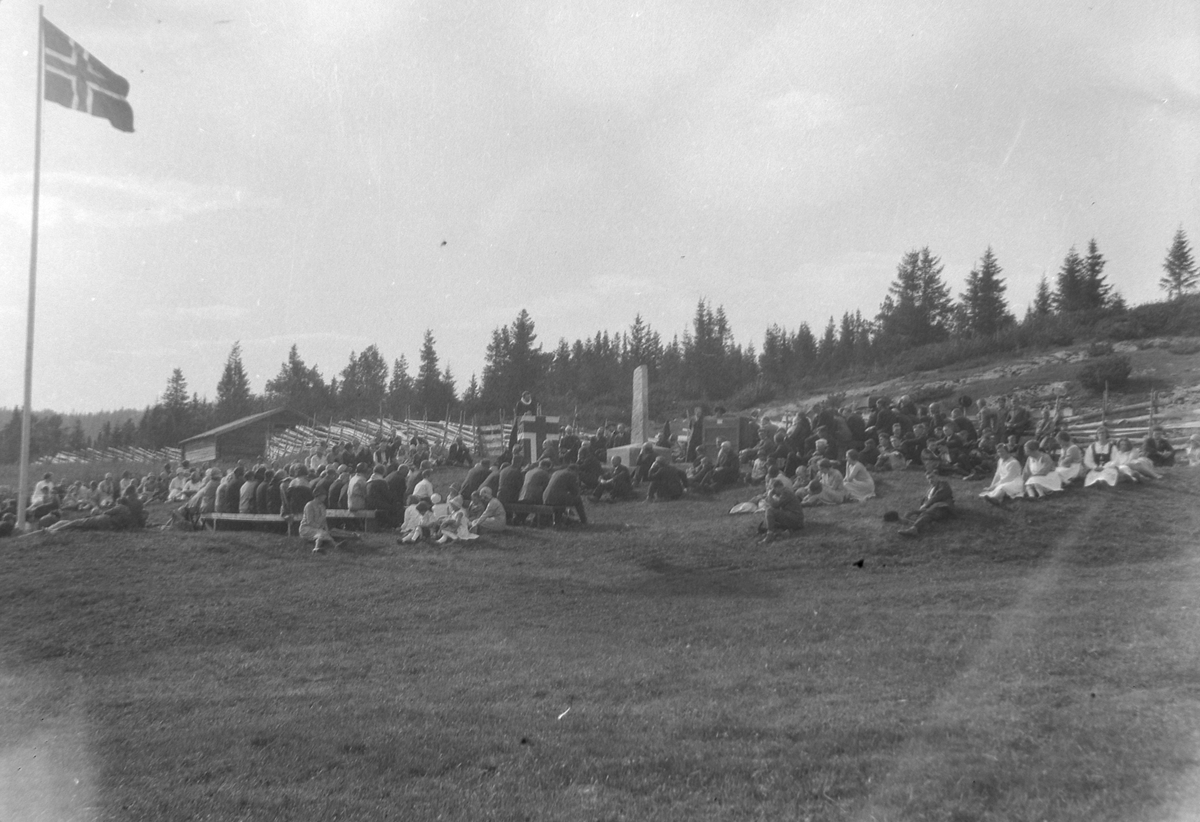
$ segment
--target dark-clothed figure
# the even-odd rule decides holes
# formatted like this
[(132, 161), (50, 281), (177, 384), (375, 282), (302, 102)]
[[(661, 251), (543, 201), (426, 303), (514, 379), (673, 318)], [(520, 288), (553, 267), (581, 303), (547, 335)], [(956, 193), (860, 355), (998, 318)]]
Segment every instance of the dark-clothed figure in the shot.
[[(571, 465), (555, 471), (551, 476), (543, 496), (543, 505), (562, 507), (574, 507), (582, 524), (587, 524), (587, 517), (581, 492), (578, 465)], [(562, 514), (555, 513), (555, 523), (559, 525), (562, 521)]]
[(682, 497), (687, 486), (687, 478), (684, 472), (672, 465), (665, 456), (659, 456), (648, 473), (650, 483), (647, 497), (647, 501), (661, 500), (668, 501), (678, 500)]
[(899, 533), (905, 536), (914, 537), (918, 536), (921, 530), (929, 524), (950, 518), (955, 514), (953, 493), (950, 484), (945, 480), (940, 478), (936, 471), (926, 471), (929, 488), (919, 507), (905, 516), (910, 525), (900, 529)]

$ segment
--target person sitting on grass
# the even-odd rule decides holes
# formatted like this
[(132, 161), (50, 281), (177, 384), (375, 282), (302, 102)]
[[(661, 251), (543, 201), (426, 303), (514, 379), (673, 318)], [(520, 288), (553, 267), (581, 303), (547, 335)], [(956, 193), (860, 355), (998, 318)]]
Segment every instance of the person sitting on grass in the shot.
[(778, 532), (794, 532), (804, 529), (804, 516), (803, 507), (790, 485), (784, 477), (777, 475), (771, 481), (771, 485), (764, 498), (766, 505), (763, 529), (766, 533), (763, 542), (771, 541)]
[(1192, 434), (1188, 441), (1185, 450), (1188, 467), (1200, 467), (1200, 434)]
[(649, 472), (656, 459), (656, 454), (654, 448), (654, 443), (647, 442), (642, 445), (641, 450), (637, 456), (632, 478), (633, 485), (637, 486), (649, 480)]
[[(470, 529), (475, 533), (496, 533), (504, 530), (507, 524), (507, 515), (503, 505), (493, 494), (490, 488), (485, 486), (479, 489), (480, 497), (484, 504), (484, 509), (470, 524)], [(586, 522), (585, 516), (581, 521)]]
[(897, 532), (907, 537), (917, 537), (927, 525), (948, 519), (955, 515), (954, 498), (949, 482), (941, 478), (936, 471), (926, 471), (926, 477), (929, 488), (918, 508), (902, 517), (908, 524)]
[(846, 470), (843, 482), (848, 497), (853, 501), (862, 502), (875, 496), (875, 481), (860, 458), (859, 452), (855, 449), (849, 449), (846, 453)]
[(711, 494), (716, 490), (715, 479), (715, 466), (709, 457), (700, 454), (697, 459), (697, 463), (689, 480), (689, 487), (696, 491), (706, 494)]
[(410, 496), (401, 528), (400, 543), (415, 543), (431, 536), (437, 521), (432, 502), (427, 499), (419, 499), (414, 496)]
[(1108, 438), (1107, 429), (1102, 425), (1097, 429), (1094, 441), (1090, 443), (1084, 453), (1083, 462), (1087, 470), (1083, 486), (1088, 487), (1101, 483), (1112, 487), (1116, 485), (1119, 479), (1119, 471), (1113, 460), (1115, 449), (1114, 445)]
[(1174, 447), (1166, 437), (1162, 426), (1154, 425), (1151, 429), (1143, 444), (1142, 449), (1146, 458), (1156, 467), (1167, 467), (1175, 465), (1176, 459)]
[(715, 462), (715, 468), (713, 476), (714, 489), (717, 490), (737, 484), (740, 478), (740, 461), (737, 453), (733, 448), (731, 441), (726, 440), (721, 442)]
[(650, 482), (647, 497), (647, 503), (658, 501), (673, 501), (682, 498), (687, 487), (688, 480), (684, 472), (671, 464), (666, 456), (658, 456), (650, 470), (648, 476)]
[(182, 501), (186, 499), (186, 487), (188, 480), (188, 476), (185, 469), (179, 468), (170, 481), (168, 487), (167, 501), (170, 502)]
[(331, 535), (327, 521), (327, 507), (325, 501), (319, 496), (315, 496), (304, 505), (299, 527), (299, 536), (305, 540), (310, 540), (314, 542), (313, 552), (320, 552), (326, 543), (336, 548), (338, 544)]
[(69, 486), (61, 501), (60, 506), (61, 510), (88, 510), (91, 506), (88, 500), (88, 491), (85, 485), (80, 481), (76, 481)]
[(991, 484), (979, 495), (985, 502), (998, 507), (1005, 507), (1010, 499), (1016, 499), (1024, 496), (1025, 480), (1022, 467), (1007, 445), (999, 443), (996, 447), (998, 463)]
[(863, 450), (859, 451), (859, 461), (869, 470), (875, 468), (877, 463), (880, 459), (881, 453), (878, 447), (876, 440), (872, 438), (865, 439)]
[(893, 437), (888, 434), (880, 434), (879, 449), (879, 455), (874, 464), (876, 469), (882, 471), (901, 471), (908, 467), (908, 461), (895, 446)]
[(35, 521), (44, 516), (60, 509), (60, 502), (54, 482), (52, 473), (48, 472), (43, 475), (42, 480), (36, 483), (33, 489), (27, 514), (30, 521)]
[(816, 479), (809, 484), (806, 495), (800, 503), (806, 507), (821, 505), (836, 505), (844, 503), (847, 497), (842, 474), (830, 459), (820, 459), (818, 463), (819, 473)]
[(614, 502), (631, 498), (633, 494), (632, 482), (629, 470), (623, 463), (620, 456), (613, 456), (612, 461), (612, 467), (598, 483), (593, 493), (593, 499), (599, 501), (606, 495)]
[(1024, 494), (1029, 499), (1039, 500), (1051, 493), (1057, 493), (1063, 490), (1062, 480), (1056, 470), (1054, 460), (1047, 452), (1042, 450), (1036, 440), (1031, 439), (1025, 443), (1026, 460), (1023, 475), (1025, 479)]
[(1057, 466), (1055, 470), (1059, 476), (1064, 486), (1081, 478), (1085, 470), (1082, 453), (1078, 445), (1074, 444), (1069, 432), (1062, 430), (1057, 433), (1055, 438), (1059, 447), (1059, 454)]
[(1130, 439), (1123, 437), (1116, 443), (1116, 449), (1113, 455), (1113, 462), (1117, 467), (1119, 473), (1133, 482), (1138, 483), (1145, 479), (1161, 479), (1162, 475), (1155, 470), (1154, 465), (1149, 459), (1134, 449)]

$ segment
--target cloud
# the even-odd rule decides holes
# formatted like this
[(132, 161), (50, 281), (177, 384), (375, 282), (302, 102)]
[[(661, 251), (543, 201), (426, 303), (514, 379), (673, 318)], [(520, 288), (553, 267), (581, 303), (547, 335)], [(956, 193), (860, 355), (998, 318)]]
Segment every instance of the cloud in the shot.
[[(182, 221), (201, 214), (249, 208), (273, 207), (278, 201), (251, 194), (242, 188), (197, 184), (175, 179), (151, 179), (133, 176), (115, 176), (69, 172), (54, 172), (42, 175), (40, 221), (49, 226), (64, 222), (108, 228), (129, 228), (155, 226)], [(14, 223), (27, 230), (31, 219), (31, 174), (11, 174), (0, 178), (0, 219)]]

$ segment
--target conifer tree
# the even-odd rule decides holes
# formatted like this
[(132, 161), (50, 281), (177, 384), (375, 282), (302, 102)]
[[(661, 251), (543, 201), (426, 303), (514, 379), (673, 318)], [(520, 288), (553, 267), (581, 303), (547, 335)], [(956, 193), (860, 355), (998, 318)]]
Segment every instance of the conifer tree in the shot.
[(1096, 240), (1093, 238), (1088, 242), (1087, 253), (1083, 261), (1083, 274), (1081, 282), (1080, 296), (1082, 307), (1086, 309), (1097, 309), (1110, 307), (1112, 302), (1112, 287), (1106, 282), (1102, 272), (1107, 262), (1099, 252)]
[(1073, 245), (1064, 260), (1057, 275), (1057, 286), (1054, 299), (1056, 310), (1060, 313), (1068, 313), (1081, 310), (1087, 307), (1085, 293), (1085, 275), (1084, 263)]
[(896, 278), (890, 286), (877, 318), (880, 335), (894, 347), (916, 346), (945, 339), (953, 316), (953, 307), (948, 288), (941, 278), (943, 267), (939, 259), (932, 254), (928, 247), (906, 253), (898, 267)]
[(1053, 294), (1049, 286), (1047, 278), (1043, 275), (1039, 282), (1034, 301), (1031, 309), (1031, 313), (1036, 316), (1047, 316), (1053, 313), (1054, 305), (1054, 299)]
[(248, 415), (252, 409), (252, 398), (248, 378), (241, 357), (240, 342), (235, 342), (227, 358), (222, 375), (216, 390), (215, 421), (220, 424)]
[(287, 361), (282, 364), (279, 373), (271, 380), (266, 383), (265, 394), (270, 403), (285, 406), (306, 415), (326, 414), (333, 412), (328, 403), (329, 393), (337, 393), (334, 385), (327, 386), (316, 367), (308, 367), (298, 352), (297, 346), (293, 344), (290, 348)]
[(961, 296), (961, 331), (978, 336), (991, 336), (1013, 321), (1013, 315), (1009, 312), (1004, 295), (1007, 286), (1000, 277), (1001, 269), (989, 245), (977, 266), (968, 275), (965, 292)]
[(1181, 225), (1177, 231), (1163, 264), (1165, 275), (1159, 280), (1160, 287), (1167, 292), (1169, 299), (1179, 299), (1187, 292), (1196, 287), (1197, 282), (1200, 278), (1187, 237)]

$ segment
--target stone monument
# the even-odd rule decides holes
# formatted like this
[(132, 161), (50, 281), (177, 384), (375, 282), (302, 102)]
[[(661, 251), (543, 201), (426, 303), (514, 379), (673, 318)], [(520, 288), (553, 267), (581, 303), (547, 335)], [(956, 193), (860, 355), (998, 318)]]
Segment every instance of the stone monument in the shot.
[[(648, 441), (653, 442), (658, 434), (652, 428), (649, 411), (650, 405), (649, 371), (647, 365), (640, 365), (634, 370), (632, 388), (632, 409), (630, 429), (630, 445), (611, 448), (607, 449), (607, 458), (610, 464), (614, 456), (620, 456), (624, 464), (632, 468), (635, 463), (644, 443)], [(656, 454), (671, 456), (669, 449), (654, 447)]]

